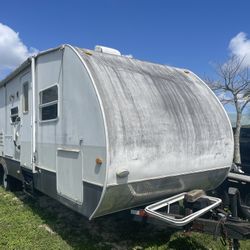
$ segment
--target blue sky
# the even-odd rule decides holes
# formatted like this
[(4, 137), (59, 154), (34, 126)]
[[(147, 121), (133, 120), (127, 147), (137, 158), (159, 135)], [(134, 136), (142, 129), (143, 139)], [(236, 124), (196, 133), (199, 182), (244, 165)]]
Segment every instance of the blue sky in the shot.
[[(0, 2), (0, 23), (10, 28), (14, 32), (18, 32), (18, 37), (16, 43), (22, 43), (22, 52), (15, 62), (19, 63), (26, 56), (30, 55), (35, 48), (40, 51), (66, 43), (90, 49), (98, 44), (116, 48), (123, 54), (132, 54), (135, 58), (190, 69), (201, 77), (214, 75), (212, 63), (217, 62), (224, 62), (232, 51), (228, 48), (230, 41), (241, 32), (244, 32), (242, 45), (246, 44), (245, 49), (250, 47), (250, 17), (249, 13), (250, 7), (250, 1), (245, 0), (210, 0), (204, 1), (188, 0), (143, 0), (89, 0), (33, 1), (29, 0), (21, 1), (9, 0)], [(9, 50), (5, 47), (5, 43), (2, 38), (3, 47), (1, 51), (1, 31), (0, 34), (0, 78), (2, 78), (11, 67), (2, 65), (9, 51), (20, 51), (20, 48)], [(9, 60), (13, 63), (14, 54)]]
[(0, 12), (0, 22), (8, 26), (19, 33), (20, 38), (27, 47), (34, 47), (41, 51), (64, 43), (68, 43), (87, 48), (93, 48), (97, 43), (119, 49), (124, 54), (131, 54), (136, 58), (190, 69), (201, 76), (212, 73), (211, 62), (225, 60), (229, 52), (228, 47), (230, 40), (241, 31), (250, 35), (250, 17), (249, 13), (250, 1), (211, 0), (207, 1), (181, 0), (172, 1), (162, 0), (149, 1), (131, 0), (123, 1), (119, 0), (63, 1), (32, 1), (28, 0), (22, 1), (1, 1)]

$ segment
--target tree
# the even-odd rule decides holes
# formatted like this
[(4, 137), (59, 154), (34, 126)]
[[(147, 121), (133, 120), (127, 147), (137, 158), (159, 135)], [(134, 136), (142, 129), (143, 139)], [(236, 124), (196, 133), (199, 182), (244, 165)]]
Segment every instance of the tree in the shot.
[(230, 104), (234, 105), (236, 112), (236, 125), (234, 135), (234, 162), (241, 164), (240, 149), (240, 138), (241, 122), (242, 114), (246, 107), (250, 101), (250, 84), (249, 67), (245, 65), (244, 59), (245, 58), (241, 59), (235, 56), (231, 56), (227, 62), (223, 64), (216, 64), (216, 71), (218, 80), (207, 80), (208, 84), (216, 94), (219, 98), (223, 104)]

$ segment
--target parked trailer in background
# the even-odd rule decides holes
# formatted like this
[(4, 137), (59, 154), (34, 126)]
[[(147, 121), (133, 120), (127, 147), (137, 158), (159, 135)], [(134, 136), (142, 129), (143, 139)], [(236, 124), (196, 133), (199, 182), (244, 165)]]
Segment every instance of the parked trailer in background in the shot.
[(117, 50), (97, 46), (95, 51), (74, 47), (67, 44), (57, 48), (48, 50), (28, 59), (18, 68), (0, 83), (0, 173), (4, 187), (13, 184), (14, 178), (22, 181), (25, 191), (31, 193), (37, 190), (54, 198), (91, 219), (103, 215), (149, 203), (185, 191), (196, 189), (211, 190), (221, 184), (228, 174), (233, 158), (233, 138), (231, 126), (226, 112), (216, 97), (203, 81), (190, 71), (142, 61), (121, 55)]

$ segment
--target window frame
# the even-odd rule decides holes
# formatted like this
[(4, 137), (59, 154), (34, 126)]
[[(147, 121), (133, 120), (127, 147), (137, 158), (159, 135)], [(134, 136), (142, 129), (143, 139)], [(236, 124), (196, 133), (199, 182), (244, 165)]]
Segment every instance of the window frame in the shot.
[[(22, 110), (23, 114), (28, 114), (30, 109), (29, 108), (29, 81), (25, 81), (22, 85)], [(27, 110), (24, 109), (25, 105), (25, 101), (24, 90), (24, 86), (26, 85), (28, 86), (27, 91), (27, 103), (28, 105)]]
[[(38, 95), (39, 101), (39, 122), (42, 123), (53, 122), (58, 120), (59, 118), (59, 102), (60, 98), (59, 91), (59, 86), (58, 82), (40, 90)], [(43, 92), (51, 88), (55, 87), (56, 85), (57, 89), (57, 97), (58, 99), (54, 101), (43, 104), (41, 103), (42, 99), (41, 97), (42, 93)], [(57, 104), (57, 117), (52, 119), (42, 120), (42, 108), (54, 105)]]

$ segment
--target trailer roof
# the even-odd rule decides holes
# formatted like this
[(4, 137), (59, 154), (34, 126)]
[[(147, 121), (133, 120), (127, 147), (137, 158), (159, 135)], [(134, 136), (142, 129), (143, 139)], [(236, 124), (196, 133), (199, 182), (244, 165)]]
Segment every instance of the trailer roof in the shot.
[[(157, 65), (162, 67), (166, 67), (170, 69), (175, 67), (171, 67), (164, 65), (143, 61), (133, 58), (129, 56), (124, 56), (114, 55), (107, 53), (93, 50), (80, 48), (74, 47), (79, 51), (77, 52), (82, 51), (80, 52), (88, 55), (97, 54), (101, 55), (101, 57), (105, 57), (110, 58), (110, 57), (119, 58), (118, 60), (122, 60), (127, 61), (125, 60), (141, 62), (146, 63), (149, 65)], [(23, 62), (23, 63), (14, 70), (2, 80), (0, 80), (0, 87), (4, 86), (6, 84), (17, 75), (25, 69), (31, 64), (31, 60), (32, 56), (28, 58)], [(32, 57), (36, 58), (42, 55), (58, 50), (64, 48), (66, 44), (63, 44), (63, 45), (43, 51), (42, 51)], [(163, 74), (165, 75), (165, 71)]]
[(7, 77), (0, 81), (0, 87), (4, 86), (7, 83), (12, 79), (18, 74), (22, 71), (29, 65), (30, 65), (31, 61), (31, 58), (26, 59), (19, 67), (18, 67), (7, 76)]

